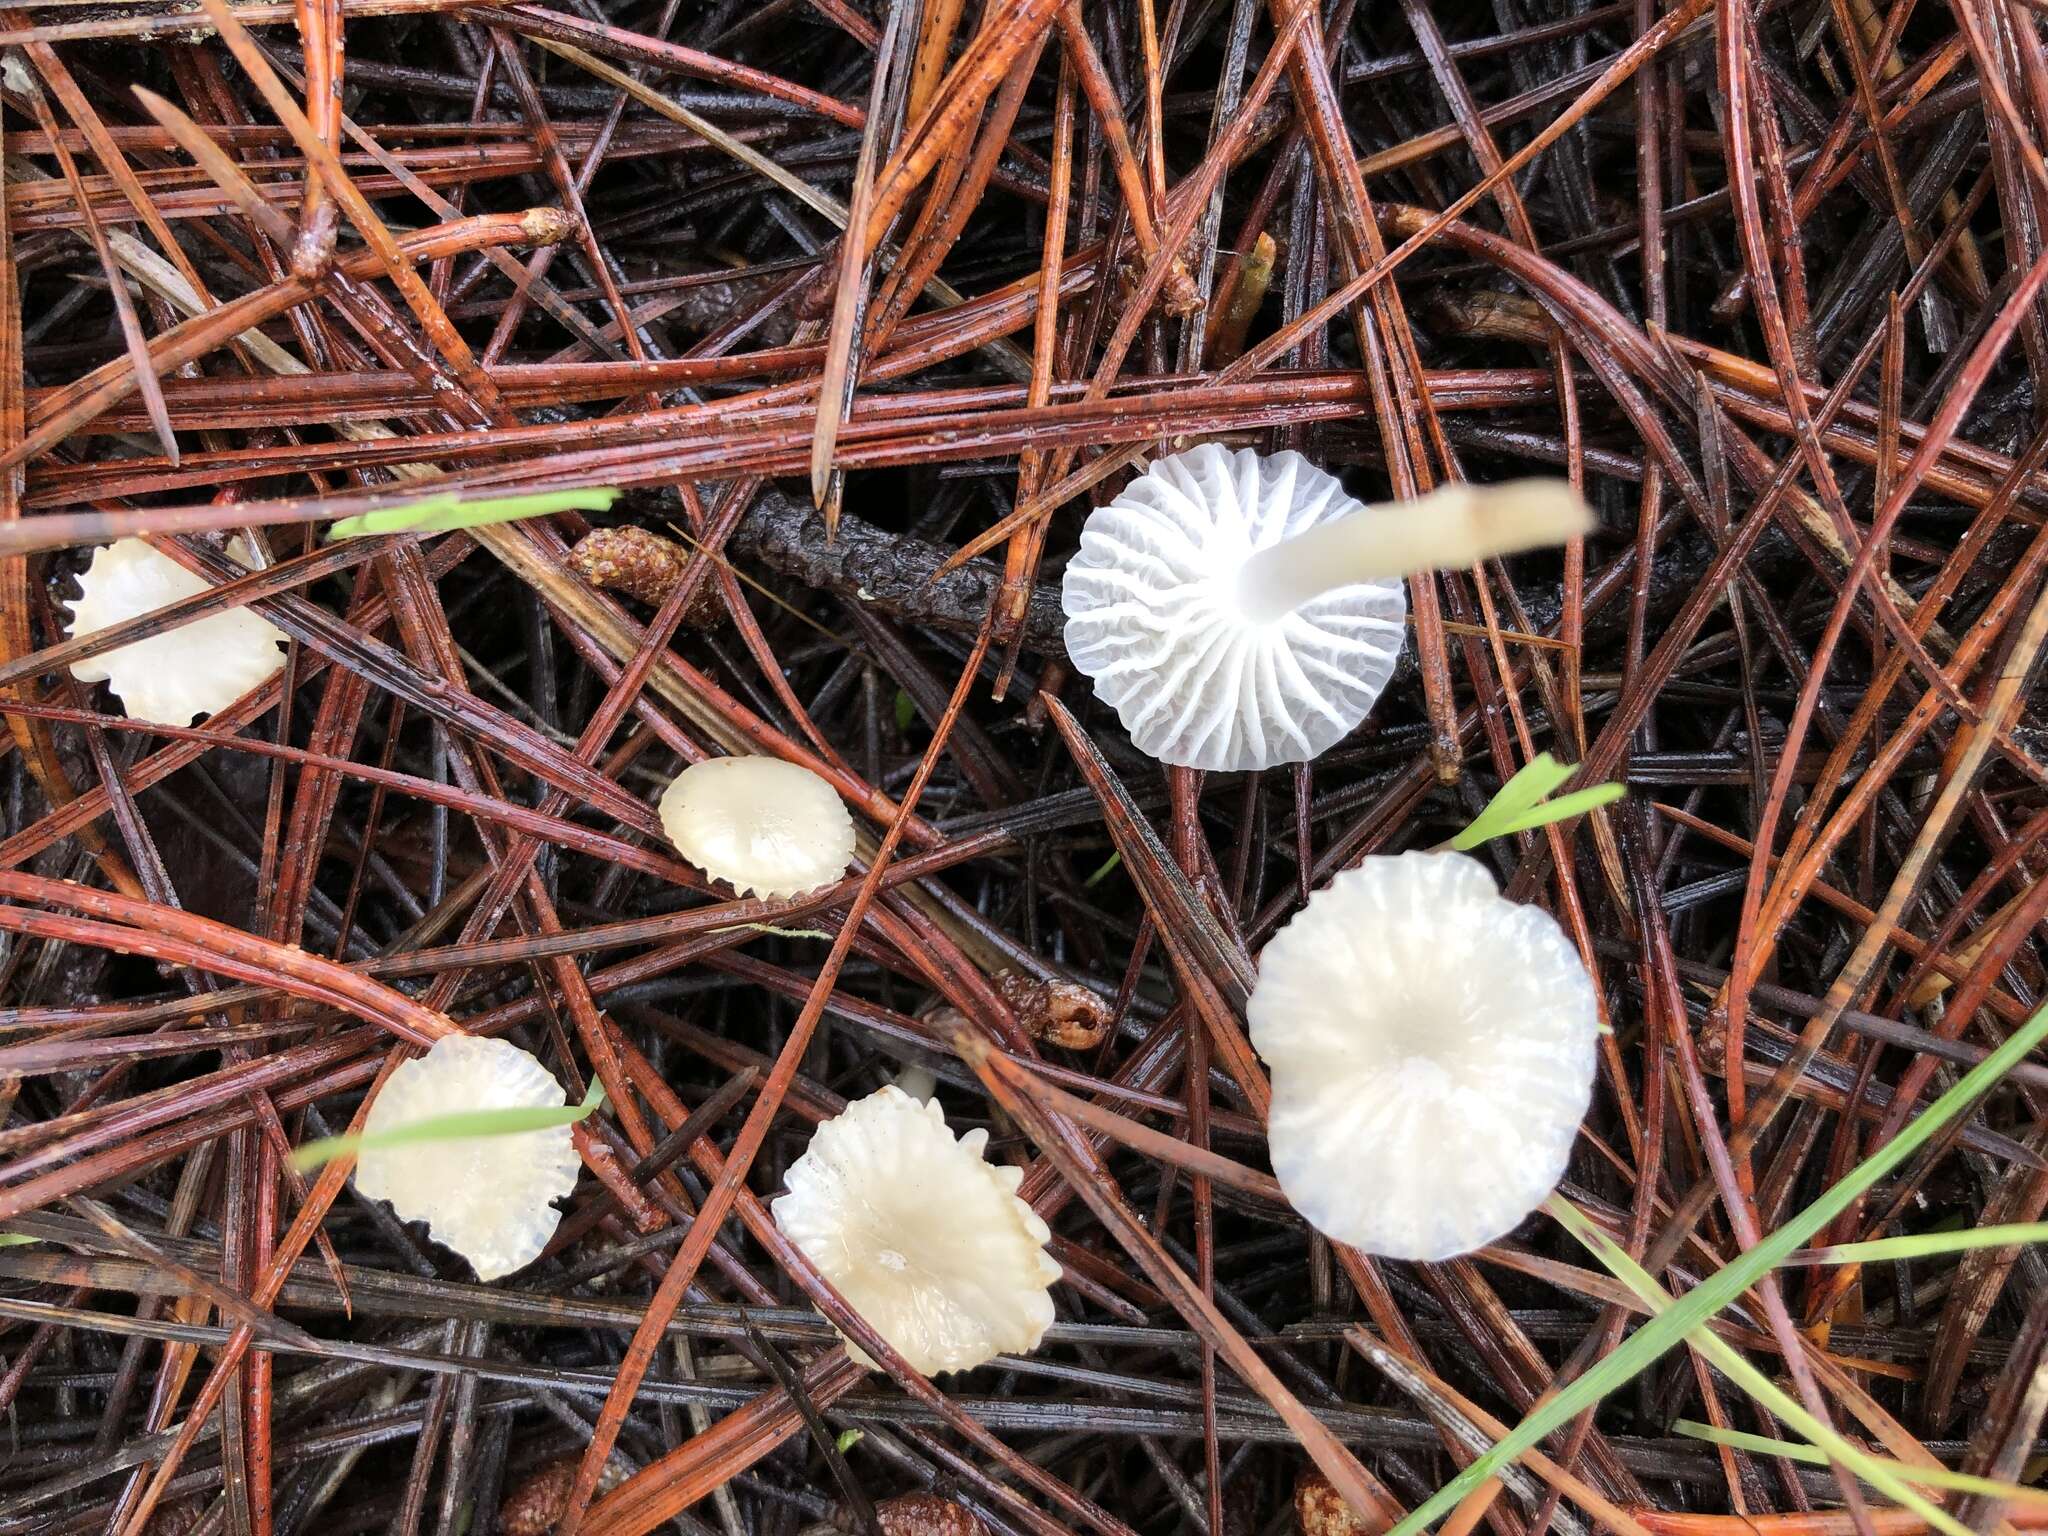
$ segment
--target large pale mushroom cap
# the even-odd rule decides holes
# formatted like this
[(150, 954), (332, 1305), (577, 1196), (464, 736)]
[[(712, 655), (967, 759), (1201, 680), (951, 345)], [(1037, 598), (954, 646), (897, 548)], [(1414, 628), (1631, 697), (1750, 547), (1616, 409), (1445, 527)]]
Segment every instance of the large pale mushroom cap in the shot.
[(681, 853), (715, 879), (726, 881), (741, 894), (770, 898), (799, 895), (841, 879), (855, 852), (855, 828), (841, 798), (827, 781), (802, 766), (769, 757), (739, 756), (709, 759), (686, 768), (665, 790), (658, 807), (665, 832)]
[[(362, 1149), (353, 1175), (361, 1194), (390, 1202), (401, 1219), (427, 1221), (434, 1239), (466, 1257), (480, 1279), (492, 1281), (537, 1259), (559, 1224), (560, 1213), (551, 1202), (573, 1192), (580, 1164), (569, 1125), (535, 1131)], [(456, 1034), (437, 1041), (425, 1055), (398, 1065), (373, 1103), (364, 1127), (366, 1134), (378, 1135), (442, 1115), (497, 1109), (562, 1107), (567, 1100), (563, 1087), (533, 1055), (505, 1041)]]
[[(777, 1224), (888, 1343), (924, 1374), (971, 1369), (1004, 1352), (1025, 1352), (1036, 1346), (1055, 1316), (1049, 1290), (1061, 1269), (1043, 1250), (1050, 1235), (1044, 1223), (1016, 1194), (1022, 1170), (984, 1161), (985, 1130), (973, 1129), (955, 1141), (936, 1102), (919, 1102), (892, 1085), (849, 1105), (841, 1115), (823, 1123), (786, 1177), (787, 1192), (771, 1204)], [(861, 1364), (874, 1363), (849, 1345)]]
[[(176, 628), (72, 664), (72, 674), (84, 683), (107, 681), (129, 718), (183, 727), (198, 717), (224, 708), (282, 668), (284, 633), (252, 611), (238, 606), (202, 616)], [(80, 581), (81, 595), (70, 603), (72, 637), (90, 634), (208, 590), (209, 583), (138, 538), (125, 538), (98, 549)]]
[(1397, 578), (1339, 586), (1274, 619), (1254, 617), (1244, 605), (1238, 578), (1248, 556), (1332, 519), (1362, 510), (1334, 478), (1291, 451), (1267, 457), (1210, 443), (1161, 459), (1088, 520), (1062, 583), (1068, 655), (1118, 715), (1139, 749), (1165, 763), (1219, 771), (1248, 770), (1314, 758), (1357, 728), (1391, 677), (1405, 633), (1406, 589)]
[(1471, 1251), (1509, 1232), (1555, 1188), (1590, 1100), (1599, 1025), (1595, 993), (1577, 951), (1548, 913), (1503, 899), (1486, 867), (1460, 853), (1412, 853), (1368, 859), (1335, 877), (1265, 948), (1247, 1014), (1253, 1044), (1272, 1070), (1270, 1132), (1272, 1165), (1291, 1203), (1319, 1232), (1370, 1252), (1410, 1260), (1439, 1260)]

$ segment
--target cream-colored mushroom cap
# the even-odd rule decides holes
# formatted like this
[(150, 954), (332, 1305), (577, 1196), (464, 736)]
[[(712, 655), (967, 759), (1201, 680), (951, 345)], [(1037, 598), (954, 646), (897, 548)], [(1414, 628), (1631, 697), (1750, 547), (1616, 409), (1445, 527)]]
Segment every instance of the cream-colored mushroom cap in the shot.
[(737, 756), (709, 759), (686, 768), (666, 789), (658, 806), (666, 835), (681, 853), (715, 879), (727, 882), (740, 894), (771, 898), (801, 895), (842, 878), (855, 852), (855, 828), (842, 800), (826, 780), (802, 766), (769, 757)]
[(1490, 487), (1450, 485), (1408, 502), (1364, 508), (1334, 478), (1290, 451), (1268, 457), (1211, 443), (1161, 459), (1088, 520), (1062, 583), (1068, 655), (1118, 715), (1139, 749), (1166, 763), (1216, 771), (1248, 770), (1315, 758), (1357, 728), (1389, 681), (1404, 638), (1406, 599), (1402, 576), (1567, 540), (1589, 530), (1593, 516), (1583, 499), (1565, 482), (1525, 481)]
[[(569, 1125), (533, 1131), (362, 1149), (353, 1176), (361, 1194), (390, 1202), (402, 1220), (426, 1220), (434, 1239), (464, 1256), (482, 1280), (492, 1280), (524, 1267), (540, 1255), (559, 1224), (561, 1214), (551, 1203), (573, 1192), (580, 1164)], [(454, 1034), (437, 1041), (426, 1054), (396, 1067), (366, 1116), (365, 1134), (378, 1135), (439, 1116), (483, 1110), (562, 1107), (567, 1100), (563, 1087), (531, 1053), (502, 1040)]]
[[(1055, 1317), (1049, 1289), (1061, 1271), (1043, 1248), (1051, 1236), (1044, 1222), (1016, 1194), (1022, 1170), (984, 1161), (985, 1131), (976, 1128), (955, 1140), (936, 1102), (919, 1102), (892, 1085), (849, 1105), (842, 1114), (823, 1123), (785, 1178), (788, 1192), (771, 1203), (777, 1225), (879, 1334), (923, 1374), (971, 1369), (1004, 1352), (1026, 1352), (1037, 1345)], [(850, 1353), (865, 1366), (874, 1363), (850, 1344)]]
[[(175, 628), (72, 664), (72, 675), (83, 682), (107, 682), (130, 718), (181, 727), (224, 708), (282, 668), (284, 633), (245, 606), (205, 614)], [(87, 635), (206, 591), (210, 584), (140, 539), (125, 538), (98, 549), (80, 581), (81, 595), (70, 603), (72, 637)]]
[(1472, 1251), (1512, 1230), (1557, 1185), (1590, 1100), (1599, 1027), (1596, 994), (1576, 950), (1548, 913), (1502, 898), (1485, 866), (1461, 854), (1413, 852), (1367, 860), (1335, 877), (1266, 945), (1247, 1012), (1252, 1043), (1272, 1070), (1271, 1163), (1290, 1202), (1319, 1232), (1372, 1253), (1409, 1260), (1439, 1260)]

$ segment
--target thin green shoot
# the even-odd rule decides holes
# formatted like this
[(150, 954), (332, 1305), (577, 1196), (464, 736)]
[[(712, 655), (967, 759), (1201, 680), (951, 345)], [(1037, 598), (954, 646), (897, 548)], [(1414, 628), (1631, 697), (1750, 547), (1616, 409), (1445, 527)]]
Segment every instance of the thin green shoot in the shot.
[(914, 702), (906, 690), (898, 689), (894, 702), (894, 717), (899, 734), (907, 734), (915, 718), (916, 712)]
[(524, 1108), (460, 1111), (426, 1118), (388, 1131), (331, 1136), (308, 1141), (294, 1151), (291, 1165), (301, 1173), (311, 1172), (337, 1157), (355, 1155), (364, 1150), (476, 1138), (516, 1135), (578, 1123), (593, 1113), (604, 1101), (603, 1087), (594, 1077), (582, 1103), (552, 1108)]
[(1682, 1418), (1672, 1422), (1671, 1428), (1674, 1433), (1757, 1455), (1775, 1457), (1812, 1465), (1827, 1465), (1827, 1455), (1813, 1446), (1730, 1429)]
[[(1818, 1450), (1947, 1536), (1970, 1536), (1967, 1528), (1916, 1491), (1893, 1464), (1865, 1452), (1811, 1412), (1704, 1323), (1686, 1333), (1686, 1341), (1767, 1411), (1806, 1437)], [(1674, 1309), (1674, 1299), (1623, 1250), (1560, 1196), (1552, 1196), (1544, 1208), (1586, 1246), (1610, 1273), (1626, 1285), (1660, 1318)]]
[(1749, 1289), (1765, 1273), (1782, 1262), (1970, 1107), (2048, 1038), (2048, 1007), (2043, 1007), (1910, 1122), (1891, 1141), (1849, 1171), (1838, 1182), (1743, 1255), (1706, 1278), (1595, 1365), (1527, 1415), (1516, 1427), (1393, 1528), (1388, 1536), (1418, 1536), (1499, 1469), (1641, 1373)]
[(1119, 867), (1122, 861), (1121, 851), (1111, 853), (1103, 863), (1084, 879), (1084, 889), (1092, 888), (1104, 880)]
[(746, 930), (779, 937), (815, 939), (830, 942), (837, 936), (832, 932), (815, 928), (789, 928), (758, 922), (743, 922), (719, 927), (710, 931), (724, 933)]
[(25, 1234), (9, 1232), (0, 1232), (0, 1247), (8, 1247), (32, 1244), (42, 1240)]
[(1788, 1267), (1867, 1263), (1917, 1259), (1976, 1249), (2014, 1247), (2048, 1242), (2048, 1223), (2035, 1222), (1913, 1234), (1822, 1247), (1795, 1252), (1783, 1261)]
[[(1960, 1493), (1981, 1495), (2005, 1502), (2015, 1502), (2048, 1508), (2048, 1489), (2020, 1486), (1949, 1469), (1919, 1467), (1889, 1459), (1885, 1462), (1908, 1482)], [(1815, 1446), (1679, 1419), (1671, 1426), (1676, 1433), (1759, 1455), (1777, 1457), (1814, 1465), (1826, 1465), (1828, 1457)]]
[(1608, 783), (1587, 787), (1554, 799), (1550, 798), (1576, 771), (1576, 765), (1562, 764), (1548, 752), (1540, 753), (1505, 783), (1479, 815), (1446, 845), (1454, 851), (1467, 851), (1495, 838), (1561, 821), (1622, 798), (1626, 789), (1619, 783)]
[(858, 1428), (850, 1428), (843, 1431), (836, 1437), (835, 1447), (842, 1456), (865, 1437), (865, 1432)]
[(464, 501), (459, 493), (449, 492), (343, 519), (331, 525), (327, 538), (335, 540), (379, 534), (439, 532), (519, 520), (569, 510), (600, 511), (608, 509), (619, 493), (615, 488), (592, 487)]

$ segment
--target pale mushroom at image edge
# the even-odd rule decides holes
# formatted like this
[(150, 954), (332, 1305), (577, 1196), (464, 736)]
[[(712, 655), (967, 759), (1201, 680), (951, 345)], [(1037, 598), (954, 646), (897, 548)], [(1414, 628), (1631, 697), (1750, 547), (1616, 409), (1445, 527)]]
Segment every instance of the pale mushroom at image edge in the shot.
[(686, 859), (744, 896), (773, 898), (798, 896), (841, 879), (855, 853), (855, 826), (839, 795), (826, 780), (803, 766), (760, 755), (712, 758), (684, 769), (663, 792), (658, 809), (665, 833)]
[[(1016, 1194), (1023, 1170), (985, 1161), (986, 1131), (974, 1128), (955, 1140), (937, 1102), (919, 1102), (891, 1084), (854, 1103), (819, 1127), (806, 1151), (787, 1171), (786, 1192), (771, 1203), (775, 1222), (857, 1312), (915, 1368), (924, 1374), (972, 1369), (1002, 1354), (1034, 1349), (1055, 1317), (1050, 1290), (1061, 1269), (1044, 1250), (1051, 1234), (1042, 1220)], [(849, 1341), (849, 1352), (864, 1366), (874, 1363)]]
[[(129, 718), (180, 727), (225, 708), (282, 668), (286, 635), (250, 609), (237, 606), (189, 620), (176, 627), (71, 664), (72, 675), (83, 682), (107, 682)], [(70, 602), (69, 634), (77, 639), (207, 591), (211, 584), (138, 538), (125, 538), (98, 549), (80, 579), (80, 596)], [(249, 565), (248, 548), (236, 540), (228, 553)]]
[(1251, 770), (1315, 758), (1359, 726), (1390, 679), (1405, 636), (1407, 573), (1472, 565), (1487, 558), (1568, 540), (1591, 529), (1591, 510), (1568, 484), (1536, 480), (1489, 487), (1450, 485), (1409, 502), (1367, 507), (1352, 499), (1336, 479), (1291, 451), (1269, 456), (1210, 443), (1160, 459), (1088, 519), (1062, 586), (1067, 651), (1143, 752), (1167, 764), (1217, 771)]
[[(553, 1202), (572, 1193), (581, 1167), (569, 1125), (540, 1130), (361, 1148), (354, 1173), (356, 1187), (366, 1197), (388, 1201), (402, 1220), (427, 1222), (433, 1239), (467, 1258), (480, 1280), (492, 1280), (514, 1272), (539, 1257), (562, 1219)], [(506, 1041), (454, 1034), (438, 1041), (422, 1056), (399, 1064), (376, 1096), (362, 1129), (373, 1137), (445, 1115), (490, 1110), (564, 1107), (567, 1097), (561, 1084), (534, 1055)]]
[(1376, 1255), (1433, 1262), (1470, 1252), (1512, 1231), (1556, 1187), (1591, 1099), (1600, 1024), (1595, 990), (1576, 949), (1547, 912), (1504, 899), (1486, 867), (1461, 853), (1413, 853), (1370, 857), (1332, 880), (1266, 945), (1247, 1012), (1252, 1043), (1271, 1070), (1270, 1151), (1273, 1168), (1291, 1205), (1324, 1235)]

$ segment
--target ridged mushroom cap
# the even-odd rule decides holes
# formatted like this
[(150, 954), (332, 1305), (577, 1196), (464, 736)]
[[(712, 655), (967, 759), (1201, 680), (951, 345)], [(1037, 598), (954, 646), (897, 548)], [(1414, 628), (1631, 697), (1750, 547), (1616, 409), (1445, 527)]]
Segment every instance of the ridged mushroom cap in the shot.
[(1590, 1100), (1600, 1022), (1595, 992), (1575, 947), (1548, 913), (1502, 898), (1485, 866), (1460, 853), (1414, 853), (1372, 858), (1332, 879), (1265, 947), (1247, 1013), (1252, 1043), (1271, 1068), (1270, 1150), (1273, 1167), (1291, 1204), (1320, 1232), (1369, 1252), (1408, 1260), (1439, 1260), (1472, 1251), (1514, 1229), (1557, 1185)]
[[(71, 674), (82, 682), (107, 682), (129, 718), (183, 727), (198, 717), (221, 710), (277, 672), (283, 666), (283, 632), (246, 607), (236, 607), (206, 615), (159, 634), (74, 663)], [(80, 579), (81, 595), (70, 603), (72, 637), (90, 634), (206, 591), (210, 584), (140, 539), (125, 538), (99, 548)]]
[[(973, 1369), (1004, 1352), (1025, 1352), (1037, 1346), (1055, 1316), (1049, 1289), (1061, 1271), (1043, 1248), (1051, 1234), (1042, 1220), (1016, 1194), (1023, 1171), (984, 1160), (986, 1132), (976, 1128), (955, 1140), (936, 1101), (919, 1102), (892, 1085), (849, 1105), (842, 1114), (823, 1123), (786, 1176), (787, 1192), (771, 1203), (776, 1223), (874, 1329), (922, 1373)], [(874, 1363), (849, 1344), (853, 1357), (869, 1367)]]
[(1159, 460), (1089, 518), (1062, 582), (1067, 652), (1142, 751), (1164, 763), (1218, 771), (1248, 770), (1312, 759), (1349, 734), (1363, 720), (1391, 676), (1404, 638), (1406, 588), (1393, 578), (1337, 587), (1272, 620), (1252, 617), (1239, 596), (1239, 575), (1248, 557), (1320, 523), (1361, 510), (1336, 479), (1291, 451), (1268, 456), (1209, 443)]
[[(567, 1125), (508, 1135), (469, 1137), (361, 1150), (353, 1177), (363, 1195), (389, 1201), (401, 1219), (426, 1221), (435, 1240), (467, 1258), (480, 1279), (492, 1280), (524, 1267), (540, 1255), (562, 1218), (552, 1202), (573, 1192), (581, 1164)], [(498, 1039), (454, 1035), (438, 1040), (424, 1055), (399, 1064), (372, 1104), (364, 1132), (378, 1135), (442, 1115), (482, 1110), (562, 1107), (567, 1100), (563, 1087), (532, 1053)]]
[(855, 828), (842, 800), (826, 779), (799, 765), (764, 756), (733, 756), (704, 760), (685, 769), (666, 789), (657, 808), (666, 834), (682, 855), (715, 879), (727, 882), (741, 895), (773, 898), (801, 895), (842, 878), (855, 852)]

